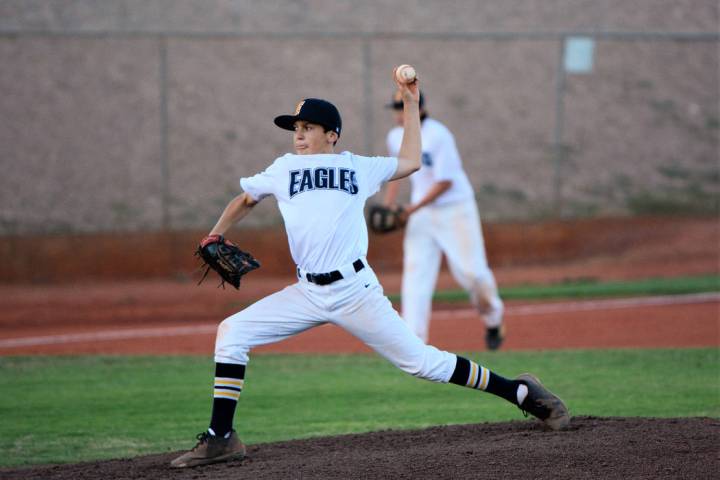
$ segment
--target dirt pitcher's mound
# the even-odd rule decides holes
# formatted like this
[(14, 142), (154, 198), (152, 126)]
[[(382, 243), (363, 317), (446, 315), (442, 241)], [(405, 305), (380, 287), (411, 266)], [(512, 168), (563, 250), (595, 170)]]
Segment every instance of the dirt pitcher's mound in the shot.
[(240, 461), (191, 469), (171, 470), (167, 465), (176, 454), (154, 455), (121, 460), (9, 470), (0, 470), (2, 479), (103, 479), (297, 479), (408, 479), (543, 478), (566, 479), (691, 478), (696, 479), (715, 478), (720, 468), (719, 444), (720, 420), (707, 418), (661, 419), (576, 417), (569, 430), (561, 432), (548, 431), (534, 421), (438, 427), (412, 431), (390, 431), (254, 445), (248, 448), (248, 457)]

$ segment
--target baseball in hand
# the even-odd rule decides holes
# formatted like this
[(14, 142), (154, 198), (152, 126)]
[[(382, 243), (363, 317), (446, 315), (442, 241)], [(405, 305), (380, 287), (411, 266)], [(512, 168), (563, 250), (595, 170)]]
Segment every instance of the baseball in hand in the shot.
[(398, 81), (402, 83), (409, 84), (413, 83), (416, 79), (416, 70), (410, 65), (404, 64), (397, 67), (395, 75)]

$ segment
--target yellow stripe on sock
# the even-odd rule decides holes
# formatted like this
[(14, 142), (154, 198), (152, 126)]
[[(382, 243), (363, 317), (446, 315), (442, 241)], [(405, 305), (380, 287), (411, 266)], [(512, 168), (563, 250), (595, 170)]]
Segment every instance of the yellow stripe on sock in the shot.
[(489, 378), (489, 371), (486, 367), (481, 367), (481, 379), (480, 384), (478, 388), (484, 390), (486, 389)]
[(470, 362), (471, 364), (471, 371), (469, 380), (466, 386), (468, 386), (472, 388), (474, 386), (477, 379), (477, 364), (474, 362)]
[(228, 386), (242, 388), (243, 384), (243, 380), (236, 380), (232, 381), (228, 380), (215, 380), (214, 384), (216, 385), (214, 386)]
[(226, 398), (234, 400), (238, 400), (240, 395), (240, 392), (234, 392), (222, 390), (214, 390), (214, 397)]

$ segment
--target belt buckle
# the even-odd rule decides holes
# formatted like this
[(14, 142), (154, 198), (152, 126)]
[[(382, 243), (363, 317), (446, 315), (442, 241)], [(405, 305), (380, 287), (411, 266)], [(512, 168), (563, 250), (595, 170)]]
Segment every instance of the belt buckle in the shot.
[(326, 275), (324, 274), (319, 274), (307, 273), (306, 275), (306, 279), (311, 283), (319, 285), (323, 285), (325, 284), (324, 280), (326, 279)]
[[(324, 285), (328, 285), (338, 280), (345, 278), (340, 271), (331, 271), (333, 272), (319, 273), (312, 273), (306, 272), (305, 277), (308, 282), (323, 286)], [(356, 273), (365, 268), (364, 263), (359, 259), (352, 264)], [(301, 276), (299, 266), (298, 268), (298, 276)]]
[(332, 275), (329, 273), (323, 273), (321, 274), (317, 274), (315, 280), (316, 278), (316, 283), (319, 285), (327, 285), (331, 283), (332, 283)]
[(334, 279), (332, 273), (327, 273), (315, 274), (307, 273), (306, 277), (308, 281), (317, 285), (322, 286), (327, 285), (334, 282)]

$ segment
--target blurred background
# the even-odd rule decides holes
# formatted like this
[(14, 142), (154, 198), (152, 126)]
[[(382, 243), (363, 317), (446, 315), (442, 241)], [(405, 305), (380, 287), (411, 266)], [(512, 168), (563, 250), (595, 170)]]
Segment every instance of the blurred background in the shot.
[[(481, 210), (490, 259), (494, 265), (555, 260), (620, 248), (687, 228), (678, 218), (694, 218), (715, 231), (694, 241), (717, 242), (720, 171), (719, 9), (717, 0), (621, 0), (421, 1), (295, 1), (165, 0), (71, 1), (0, 0), (0, 283), (188, 276), (194, 265), (190, 252), (239, 189), (238, 178), (259, 172), (291, 147), (291, 137), (273, 125), (273, 116), (291, 111), (300, 99), (316, 95), (338, 104), (345, 124), (339, 148), (370, 155), (385, 155), (385, 134), (392, 125), (391, 113), (383, 108), (392, 94), (391, 67), (406, 62), (418, 67), (430, 115), (445, 123), (454, 133)], [(267, 200), (245, 221), (236, 241), (266, 261), (259, 275), (293, 272), (276, 202)], [(371, 260), (381, 268), (399, 268), (400, 234), (372, 241)]]

